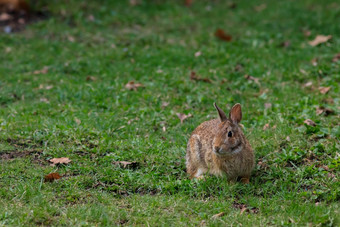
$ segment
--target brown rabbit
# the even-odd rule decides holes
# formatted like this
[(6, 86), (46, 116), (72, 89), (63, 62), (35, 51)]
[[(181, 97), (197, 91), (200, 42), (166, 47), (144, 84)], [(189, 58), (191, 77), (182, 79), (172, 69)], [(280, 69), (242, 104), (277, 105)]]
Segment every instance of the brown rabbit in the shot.
[(241, 105), (236, 103), (232, 108), (229, 114), (229, 119), (226, 115), (214, 102), (214, 105), (220, 118), (204, 122), (197, 127), (193, 132), (188, 142), (187, 147), (186, 162), (187, 172), (191, 178), (202, 178), (204, 173), (208, 173), (219, 176), (226, 174), (229, 180), (236, 181), (239, 176), (244, 183), (249, 183), (251, 172), (254, 167), (254, 153), (248, 141), (245, 137), (239, 125), (238, 125), (242, 118)]

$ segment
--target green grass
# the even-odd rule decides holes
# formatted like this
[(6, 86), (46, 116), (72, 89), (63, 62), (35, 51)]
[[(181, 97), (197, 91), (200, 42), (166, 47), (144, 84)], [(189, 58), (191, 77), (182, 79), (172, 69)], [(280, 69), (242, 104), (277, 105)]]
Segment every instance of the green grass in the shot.
[[(154, 226), (169, 225), (206, 225), (211, 226), (230, 225), (339, 226), (340, 185), (339, 181), (340, 119), (340, 61), (332, 62), (333, 56), (340, 52), (340, 4), (333, 1), (306, 0), (302, 1), (237, 1), (237, 8), (230, 8), (230, 2), (218, 0), (210, 1), (195, 1), (191, 7), (185, 7), (182, 1), (154, 1), (142, 1), (138, 6), (130, 6), (127, 1), (44, 1), (49, 11), (49, 18), (27, 26), (25, 30), (14, 34), (0, 34), (0, 177), (0, 225), (9, 226), (49, 225), (80, 226), (146, 225)], [(226, 111), (236, 102), (242, 103), (244, 132), (255, 151), (257, 164), (249, 185), (227, 183), (225, 178), (208, 177), (201, 181), (189, 180), (185, 172), (185, 151), (187, 141), (192, 130), (205, 120), (215, 118), (214, 100)], [(313, 47), (307, 43), (319, 34), (334, 36), (329, 42)], [(216, 28), (221, 28), (234, 37), (232, 42), (219, 41), (214, 35)], [(68, 157), (73, 161), (68, 165), (50, 166), (48, 160), (55, 157)], [(128, 91), (124, 85), (133, 80), (146, 86), (135, 91)], [(135, 168), (124, 168), (113, 163), (118, 161), (136, 161), (139, 165)], [(195, 71), (200, 77), (209, 78), (213, 83), (189, 80), (190, 71)], [(53, 182), (44, 182), (44, 176), (57, 171), (63, 178)], [(328, 116), (316, 114), (316, 108), (321, 106), (331, 109), (335, 112)], [(193, 114), (182, 125), (175, 113)], [(245, 73), (260, 79), (258, 84), (244, 78)], [(327, 94), (321, 94), (318, 90), (319, 86), (332, 87)], [(312, 127), (303, 123), (305, 119), (312, 119), (318, 126)], [(33, 74), (46, 66), (50, 69), (46, 74)], [(244, 204), (249, 209), (242, 212), (235, 204)], [(215, 219), (210, 217), (224, 211), (226, 216)], [(261, 12), (254, 9), (261, 3), (267, 6)], [(290, 40), (290, 46), (281, 48), (280, 43)], [(310, 37), (304, 37), (303, 30), (311, 31)], [(319, 58), (316, 67), (310, 61), (315, 58)], [(272, 103), (271, 108), (265, 108), (265, 103)], [(169, 102), (168, 106), (162, 108), (162, 102)], [(309, 87), (302, 86), (308, 82), (314, 83)], [(268, 122), (271, 128), (262, 130)], [(91, 75), (97, 80), (86, 80)], [(16, 154), (12, 158), (4, 153)], [(241, 69), (234, 69), (238, 65), (242, 65)], [(91, 14), (96, 20), (89, 20)], [(200, 50), (201, 56), (194, 56)]]

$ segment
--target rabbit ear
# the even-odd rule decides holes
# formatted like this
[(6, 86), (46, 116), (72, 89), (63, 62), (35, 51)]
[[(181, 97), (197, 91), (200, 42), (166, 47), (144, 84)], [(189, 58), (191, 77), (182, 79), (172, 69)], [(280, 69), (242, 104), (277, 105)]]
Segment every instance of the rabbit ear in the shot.
[(230, 119), (234, 122), (239, 123), (241, 121), (242, 117), (241, 105), (238, 103), (234, 105), (231, 110), (229, 114), (229, 119)]
[(214, 101), (214, 106), (216, 109), (219, 115), (219, 118), (221, 122), (226, 121), (227, 120), (227, 116), (226, 115), (223, 111), (224, 110), (222, 110), (217, 106), (215, 102)]

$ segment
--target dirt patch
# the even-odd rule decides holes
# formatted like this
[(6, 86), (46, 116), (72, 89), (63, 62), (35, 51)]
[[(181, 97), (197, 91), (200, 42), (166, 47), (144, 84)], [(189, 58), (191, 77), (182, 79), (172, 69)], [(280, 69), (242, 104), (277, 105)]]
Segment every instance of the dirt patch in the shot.
[(6, 151), (2, 151), (0, 154), (0, 161), (9, 161), (18, 158), (23, 158), (29, 156), (32, 160), (32, 162), (38, 164), (42, 166), (46, 165), (46, 161), (44, 161), (41, 157), (42, 152), (37, 150), (10, 150)]
[(44, 19), (48, 18), (48, 12), (38, 11), (14, 10), (13, 10), (6, 8), (1, 8), (0, 6), (0, 32), (10, 33), (22, 31), (26, 26), (27, 25)]

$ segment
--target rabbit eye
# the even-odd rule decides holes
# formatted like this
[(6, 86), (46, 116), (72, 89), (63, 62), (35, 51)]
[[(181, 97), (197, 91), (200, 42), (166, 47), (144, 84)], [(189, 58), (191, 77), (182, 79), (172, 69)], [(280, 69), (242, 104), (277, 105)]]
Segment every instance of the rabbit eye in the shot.
[(232, 137), (232, 132), (230, 130), (228, 133), (228, 137)]

